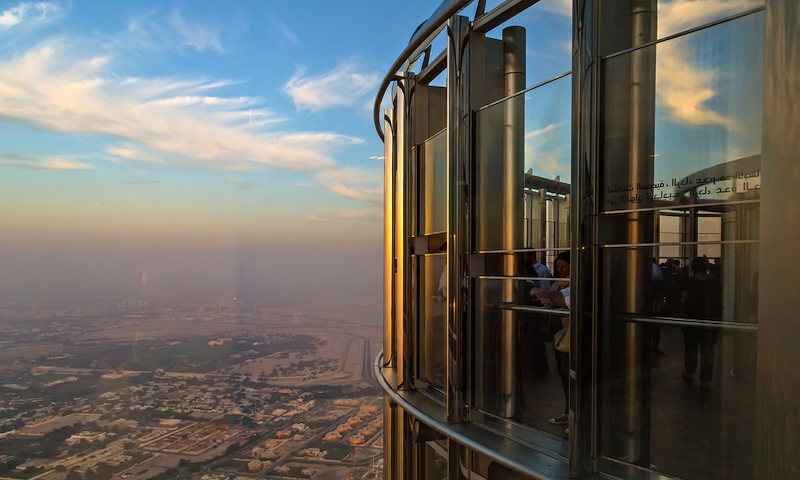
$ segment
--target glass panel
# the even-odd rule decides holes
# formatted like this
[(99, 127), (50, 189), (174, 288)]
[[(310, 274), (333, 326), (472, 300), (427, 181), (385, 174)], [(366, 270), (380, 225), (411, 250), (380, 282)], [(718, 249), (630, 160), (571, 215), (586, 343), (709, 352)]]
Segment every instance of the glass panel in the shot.
[(448, 466), (447, 458), (440, 453), (435, 448), (431, 446), (431, 442), (426, 442), (424, 446), (424, 473), (422, 477), (423, 480), (447, 480), (448, 476), (447, 472)]
[[(516, 280), (476, 279), (475, 326), (475, 375), (473, 379), (473, 406), (500, 418), (508, 418), (565, 438), (566, 421), (553, 424), (550, 420), (564, 414), (566, 407), (568, 354), (554, 350), (554, 337), (569, 321), (566, 309), (553, 309), (551, 315), (531, 293), (535, 281)], [(549, 289), (557, 289), (560, 284), (554, 282)]]
[(764, 0), (745, 0), (733, 1), (699, 0), (688, 2), (684, 0), (659, 0), (657, 8), (658, 25), (657, 29), (659, 38), (664, 38), (677, 33), (737, 14), (764, 5)]
[[(479, 250), (507, 250), (523, 248), (550, 248), (568, 244), (568, 197), (569, 191), (571, 130), (570, 125), (571, 77), (567, 76), (479, 111), (477, 117), (478, 131), (476, 173), (477, 232), (476, 241)], [(525, 125), (516, 125), (521, 118)]]
[[(502, 30), (510, 26), (523, 26), (526, 30), (526, 61), (527, 65), (526, 80), (526, 87), (531, 87), (572, 69), (572, 2), (561, 0), (542, 0), (487, 33), (487, 37), (498, 39), (502, 39)], [(488, 0), (486, 8), (487, 13), (494, 6), (492, 0)]]
[(446, 222), (446, 181), (447, 135), (445, 130), (425, 141), (420, 149), (419, 182), (418, 190), (419, 194), (419, 208), (418, 212), (419, 224), (419, 233), (422, 235), (445, 231), (447, 227)]
[(603, 155), (605, 166), (605, 181), (602, 188), (606, 210), (614, 210), (755, 199), (760, 198), (761, 106), (764, 14), (758, 13), (650, 47), (608, 59), (604, 63), (604, 110)]
[[(758, 244), (716, 244), (720, 258), (693, 257), (691, 273), (661, 266), (659, 278), (651, 261), (653, 248), (601, 248), (602, 285), (599, 339), (601, 372), (601, 401), (600, 406), (601, 454), (648, 468), (652, 466), (662, 473), (688, 479), (753, 478), (756, 344), (757, 331), (736, 324), (753, 324), (757, 322)], [(651, 315), (678, 319), (646, 323)], [(680, 324), (680, 319), (695, 320), (693, 324)], [(697, 246), (684, 245), (685, 252)]]
[(418, 257), (419, 269), (419, 318), (419, 378), (424, 381), (443, 390), (446, 376), (446, 297), (447, 293), (446, 276), (446, 256), (441, 254)]
[[(630, 237), (629, 226), (635, 223), (646, 221), (652, 222), (659, 235), (652, 235), (652, 243), (672, 244), (682, 242), (715, 242), (707, 245), (699, 245), (697, 255), (712, 258), (720, 258), (720, 245), (716, 243), (722, 241), (750, 241), (759, 239), (759, 203), (747, 203), (746, 204), (718, 205), (702, 208), (690, 208), (661, 210), (645, 212), (626, 212), (602, 215), (599, 218), (599, 227), (598, 243), (602, 245), (628, 244)], [(654, 255), (661, 261), (670, 258), (681, 259), (684, 266), (691, 260), (689, 252), (676, 245), (663, 245), (656, 248)]]

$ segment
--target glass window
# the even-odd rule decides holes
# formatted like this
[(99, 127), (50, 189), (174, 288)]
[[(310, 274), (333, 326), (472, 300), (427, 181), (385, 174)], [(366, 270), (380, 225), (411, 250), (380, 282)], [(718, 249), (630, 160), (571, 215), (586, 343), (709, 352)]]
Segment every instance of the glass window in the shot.
[(445, 231), (447, 227), (446, 218), (446, 185), (447, 135), (445, 130), (425, 141), (420, 148), (418, 173), (419, 177), (418, 185), (419, 199), (418, 207), (419, 235), (426, 235)]
[[(624, 312), (631, 304), (630, 291), (636, 289), (630, 281), (632, 261), (639, 259), (644, 270), (648, 270), (651, 249), (604, 248), (601, 259), (603, 288), (599, 336), (601, 390), (599, 407), (602, 454), (618, 460), (656, 469), (661, 473), (686, 479), (753, 478), (755, 411), (755, 371), (757, 347), (757, 269), (758, 248), (756, 244), (720, 245), (721, 257), (704, 263), (702, 256), (691, 262), (690, 271), (662, 266), (663, 278), (646, 282), (642, 296), (647, 315), (629, 315)], [(697, 270), (698, 260), (705, 264)]]
[(759, 7), (764, 6), (764, 0), (717, 1), (711, 0), (697, 0), (690, 2), (682, 0), (659, 0), (657, 8), (658, 25), (657, 29), (659, 38), (664, 38), (677, 33)]
[[(507, 250), (525, 248), (553, 248), (567, 245), (568, 200), (570, 176), (571, 114), (571, 76), (565, 76), (542, 86), (510, 98), (479, 111), (477, 117), (476, 201), (477, 205), (476, 240), (479, 250)], [(524, 125), (514, 125), (521, 120)], [(561, 243), (554, 243), (557, 237)]]
[[(672, 206), (684, 204), (760, 199), (761, 95), (764, 14), (757, 13), (650, 47), (604, 60), (604, 137), (605, 181), (602, 189), (606, 210)], [(650, 83), (636, 80), (643, 72), (653, 73)], [(637, 159), (635, 165), (626, 159)]]
[(754, 477), (755, 373), (757, 346), (761, 107), (763, 13), (757, 13), (604, 61), (602, 173), (603, 210), (610, 213), (599, 217), (598, 277), (594, 281), (598, 311), (598, 356), (600, 381), (599, 424), (600, 455), (672, 476), (689, 479), (746, 478)]
[[(527, 65), (526, 80), (526, 87), (532, 87), (572, 69), (572, 2), (568, 0), (542, 0), (487, 33), (487, 37), (498, 39), (502, 39), (502, 29), (511, 26), (523, 26), (526, 30), (526, 61)], [(500, 2), (489, 0), (486, 6), (487, 12)]]
[(495, 416), (514, 420), (565, 439), (567, 391), (568, 354), (555, 349), (554, 337), (568, 325), (568, 309), (547, 309), (531, 292), (536, 287), (554, 290), (570, 284), (566, 278), (555, 281), (544, 281), (513, 279), (481, 278), (475, 280), (475, 373), (473, 381), (473, 406)]
[(441, 446), (433, 442), (426, 442), (424, 445), (424, 450), (423, 471), (421, 476), (421, 480), (448, 480), (448, 461), (444, 451)]
[(431, 385), (440, 389), (444, 388), (446, 376), (446, 304), (447, 289), (446, 266), (446, 254), (435, 254), (417, 257), (419, 276), (419, 290), (418, 303), (419, 307), (418, 336), (418, 351), (419, 365), (418, 378)]

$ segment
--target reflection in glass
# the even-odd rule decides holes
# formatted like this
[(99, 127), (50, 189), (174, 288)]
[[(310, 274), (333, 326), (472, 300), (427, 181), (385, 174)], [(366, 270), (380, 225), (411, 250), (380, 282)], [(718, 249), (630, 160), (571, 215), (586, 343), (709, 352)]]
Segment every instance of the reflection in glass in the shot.
[(445, 130), (425, 141), (420, 148), (419, 173), (419, 210), (418, 214), (419, 228), (419, 234), (423, 235), (446, 231), (446, 160), (447, 136)]
[(448, 480), (447, 465), (447, 458), (438, 451), (440, 450), (431, 445), (435, 442), (426, 442), (424, 446), (424, 473), (420, 478), (423, 480)]
[[(553, 336), (563, 328), (567, 319), (568, 311), (560, 309), (547, 309), (530, 294), (535, 280), (475, 279), (476, 294), (474, 335), (476, 347), (475, 374), (473, 381), (473, 406), (499, 418), (508, 418), (566, 439), (564, 424), (553, 424), (549, 420), (564, 411), (565, 398), (553, 343)], [(503, 335), (512, 335), (514, 356), (501, 355)], [(503, 302), (504, 290), (508, 290), (507, 282), (515, 294), (514, 302)], [(505, 325), (504, 313), (511, 313), (512, 323), (510, 332)], [(511, 385), (504, 384), (504, 377), (511, 371)], [(515, 407), (510, 413), (506, 406), (512, 402)], [(555, 270), (555, 266), (549, 265), (550, 270)]]
[(657, 17), (658, 21), (657, 28), (659, 38), (664, 38), (689, 29), (696, 27), (765, 5), (763, 0), (719, 1), (700, 0), (688, 5), (685, 1), (677, 0), (658, 0)]
[[(685, 204), (760, 199), (761, 96), (764, 14), (760, 12), (662, 43), (605, 60), (603, 70), (605, 88), (604, 109), (605, 123), (603, 156), (605, 161), (604, 210), (611, 210), (674, 206)], [(634, 120), (630, 111), (635, 108), (645, 111), (653, 106), (635, 104), (640, 98), (633, 94), (635, 87), (632, 77), (642, 56), (654, 57), (656, 64), (652, 98), (655, 110)], [(631, 156), (636, 142), (646, 143), (645, 158)]]
[(441, 254), (418, 257), (419, 284), (419, 348), (419, 378), (431, 385), (443, 390), (446, 374), (446, 322), (445, 318), (447, 290), (446, 277), (446, 256)]
[[(526, 248), (554, 248), (568, 245), (568, 202), (570, 174), (570, 136), (571, 76), (566, 76), (537, 88), (515, 96), (479, 111), (477, 117), (478, 138), (477, 147), (478, 155), (476, 164), (477, 242), (479, 250), (504, 250)], [(509, 129), (518, 129), (525, 134), (518, 141), (523, 143), (524, 159), (507, 159), (508, 151), (515, 150), (504, 133)], [(507, 112), (509, 108), (519, 108), (524, 105), (524, 126), (507, 125)], [(523, 203), (509, 202), (507, 196), (523, 196)], [(522, 229), (510, 229), (510, 224), (523, 219)], [(522, 211), (514, 212), (506, 211), (509, 205), (518, 205)], [(514, 233), (514, 238), (505, 238)], [(515, 167), (519, 171), (508, 171)]]
[[(527, 32), (527, 64), (536, 68), (529, 68), (526, 75), (526, 87), (531, 87), (572, 69), (572, 57), (571, 53), (572, 37), (572, 3), (559, 0), (541, 0), (514, 17), (488, 32), (486, 37), (501, 39), (503, 29), (509, 26), (523, 26)], [(497, 0), (488, 0), (486, 4), (486, 12), (503, 2)]]
[[(598, 410), (601, 416), (601, 450), (603, 455), (649, 468), (652, 463), (662, 473), (690, 479), (730, 478), (752, 478), (755, 392), (757, 285), (758, 244), (754, 243), (718, 244), (719, 258), (697, 256), (688, 262), (692, 268), (687, 272), (684, 264), (669, 265), (666, 261), (656, 267), (663, 273), (660, 277), (653, 273), (646, 285), (631, 285), (624, 272), (634, 269), (655, 271), (651, 260), (631, 266), (630, 258), (652, 259), (653, 247), (642, 247), (640, 255), (631, 255), (629, 248), (602, 248), (600, 281), (604, 286), (600, 327), (602, 401)], [(625, 313), (625, 305), (614, 300), (624, 296), (623, 292), (644, 288), (643, 311), (636, 315)], [(631, 402), (638, 402), (638, 410), (631, 410)]]

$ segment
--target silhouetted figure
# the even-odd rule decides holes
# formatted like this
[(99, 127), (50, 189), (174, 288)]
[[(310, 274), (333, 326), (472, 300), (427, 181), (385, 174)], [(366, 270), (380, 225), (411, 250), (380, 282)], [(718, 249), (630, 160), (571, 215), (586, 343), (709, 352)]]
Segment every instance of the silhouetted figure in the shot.
[[(657, 264), (657, 260), (654, 256), (651, 260), (652, 266), (652, 276), (653, 310), (653, 315), (658, 316), (663, 316), (663, 312), (665, 303), (664, 292), (664, 276), (661, 267)], [(652, 353), (661, 356), (666, 355), (660, 348), (661, 329), (660, 325), (654, 324), (649, 326), (650, 338), (650, 349)]]
[[(549, 291), (534, 289), (531, 293), (541, 300), (545, 306), (560, 308), (569, 308), (570, 299), (570, 256), (569, 252), (562, 252), (557, 257), (555, 263), (555, 268), (558, 277), (565, 280), (554, 282)], [(568, 410), (569, 394), (569, 350), (563, 351), (556, 348), (555, 353), (556, 363), (561, 381), (565, 400), (565, 408), (564, 413), (550, 419), (550, 424), (565, 424), (569, 422)], [(569, 328), (569, 317), (563, 316), (561, 318), (563, 330)]]
[[(685, 316), (690, 319), (719, 321), (721, 317), (720, 293), (715, 277), (708, 274), (709, 266), (706, 259), (698, 257), (691, 262), (692, 275), (685, 280), (682, 296)], [(700, 360), (700, 389), (708, 390), (712, 377), (717, 333), (716, 329), (697, 327), (682, 327), (685, 343), (684, 370), (681, 374), (686, 381), (693, 381), (693, 376), (697, 369), (697, 357), (699, 348)]]
[[(531, 313), (526, 315), (525, 330), (530, 336), (530, 341), (532, 373), (536, 375), (544, 375), (550, 372), (545, 345), (545, 341), (552, 341), (552, 336), (548, 333), (549, 315), (544, 315), (540, 313)], [(524, 256), (524, 275), (542, 278), (553, 278), (550, 270), (538, 260), (536, 252), (527, 252)], [(542, 306), (541, 302), (533, 295), (534, 288), (549, 289), (552, 282), (544, 280), (529, 280), (523, 284), (526, 303), (535, 306)]]

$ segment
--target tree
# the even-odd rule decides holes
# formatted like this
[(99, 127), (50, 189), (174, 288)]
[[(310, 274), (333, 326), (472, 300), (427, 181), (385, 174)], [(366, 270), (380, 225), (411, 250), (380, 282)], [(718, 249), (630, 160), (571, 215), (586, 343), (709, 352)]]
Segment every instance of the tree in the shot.
[(76, 471), (72, 471), (66, 476), (65, 480), (82, 480), (82, 476)]
[(183, 458), (178, 463), (178, 467), (186, 467), (190, 466), (191, 462), (187, 459)]
[(67, 471), (67, 469), (64, 465), (60, 464), (56, 467), (56, 471), (62, 473)]

